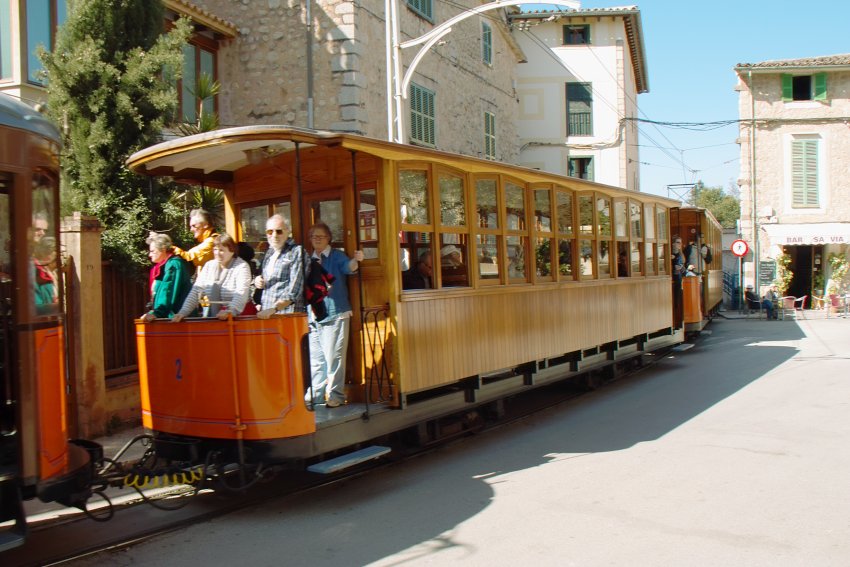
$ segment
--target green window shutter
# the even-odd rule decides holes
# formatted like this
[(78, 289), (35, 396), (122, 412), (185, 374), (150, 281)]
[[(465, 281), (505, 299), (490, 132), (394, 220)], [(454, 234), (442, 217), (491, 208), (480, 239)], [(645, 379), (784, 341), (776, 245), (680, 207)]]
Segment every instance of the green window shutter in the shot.
[(793, 140), (792, 145), (792, 208), (815, 208), (819, 206), (818, 183), (818, 140), (807, 139), (805, 140)]
[(492, 63), (492, 27), (486, 22), (482, 22), (482, 56), (483, 62), (489, 65)]
[(793, 83), (792, 76), (788, 74), (781, 74), (782, 101), (787, 102), (793, 100)]
[(586, 179), (592, 181), (594, 180), (593, 163), (593, 158), (588, 158), (587, 163), (587, 175)]
[(433, 146), (435, 143), (435, 118), (434, 93), (415, 84), (411, 83), (409, 95), (410, 103), (410, 140), (424, 144)]
[(826, 100), (827, 96), (827, 78), (826, 73), (818, 73), (813, 76), (814, 84), (814, 94), (813, 99), (817, 101), (821, 101)]

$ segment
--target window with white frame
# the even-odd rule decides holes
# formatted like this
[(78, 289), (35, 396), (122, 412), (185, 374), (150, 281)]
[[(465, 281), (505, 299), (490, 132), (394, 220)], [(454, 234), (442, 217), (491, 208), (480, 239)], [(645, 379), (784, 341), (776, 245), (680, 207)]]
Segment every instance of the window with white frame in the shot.
[(819, 185), (818, 166), (819, 140), (815, 138), (796, 138), (791, 141), (791, 172), (792, 208), (816, 208), (820, 207), (819, 198)]
[(46, 84), (42, 74), (44, 68), (37, 54), (37, 46), (42, 46), (47, 50), (52, 50), (55, 39), (56, 29), (67, 20), (68, 7), (65, 0), (27, 0), (25, 5), (27, 64), (27, 78), (28, 82), (40, 85)]
[(411, 82), (409, 95), (411, 112), (410, 141), (421, 145), (431, 146), (435, 146), (435, 93)]
[(568, 124), (568, 136), (589, 136), (593, 135), (592, 119), (592, 88), (590, 83), (571, 82), (566, 84)]
[(492, 64), (492, 26), (487, 22), (482, 22), (482, 59), (485, 64), (490, 65)]
[(486, 159), (496, 160), (496, 131), (495, 114), (490, 112), (484, 111), (484, 155)]

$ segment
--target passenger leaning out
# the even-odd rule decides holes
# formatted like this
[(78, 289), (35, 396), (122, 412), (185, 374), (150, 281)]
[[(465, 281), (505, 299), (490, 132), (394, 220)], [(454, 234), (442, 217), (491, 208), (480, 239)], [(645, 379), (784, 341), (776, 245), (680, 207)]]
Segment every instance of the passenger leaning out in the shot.
[(214, 239), (219, 235), (215, 233), (212, 225), (211, 216), (208, 212), (202, 209), (193, 209), (190, 214), (190, 230), (198, 244), (189, 250), (184, 250), (176, 246), (173, 247), (173, 253), (196, 266), (198, 270), (202, 269), (205, 264), (213, 258), (213, 253)]
[(179, 322), (194, 313), (202, 301), (210, 307), (203, 315), (223, 319), (241, 314), (249, 298), (251, 278), (251, 271), (247, 262), (236, 256), (237, 244), (227, 233), (215, 237), (213, 247), (213, 259), (205, 264), (179, 312), (172, 317), (172, 322)]

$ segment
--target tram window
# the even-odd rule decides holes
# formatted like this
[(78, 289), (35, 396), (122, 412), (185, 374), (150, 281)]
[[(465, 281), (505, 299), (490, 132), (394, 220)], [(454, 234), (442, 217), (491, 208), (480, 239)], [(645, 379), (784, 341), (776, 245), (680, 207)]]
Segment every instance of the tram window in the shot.
[(593, 241), (583, 239), (579, 241), (580, 263), (580, 271), (582, 279), (592, 279), (595, 277), (593, 256), (594, 250)]
[(534, 197), (534, 218), (536, 230), (540, 232), (552, 232), (551, 202), (550, 195), (550, 190), (546, 189), (537, 189), (533, 191)]
[(551, 280), (552, 272), (552, 244), (553, 239), (549, 238), (537, 238), (535, 246), (536, 276), (545, 280)]
[(599, 197), (597, 200), (597, 212), (598, 234), (600, 236), (612, 236), (611, 220), (610, 215), (611, 209), (610, 200), (607, 198)]
[(638, 275), (642, 273), (641, 264), (642, 256), (641, 251), (642, 243), (638, 242), (630, 242), (630, 249), (631, 269), (632, 275)]
[(630, 215), (631, 237), (634, 238), (642, 238), (643, 236), (642, 226), (641, 205), (639, 202), (632, 201), (629, 203), (630, 209)]
[(479, 234), (477, 238), (478, 264), (479, 278), (483, 280), (494, 280), (498, 282), (500, 276), (499, 247), (500, 236), (488, 234)]
[(658, 274), (662, 275), (667, 273), (667, 244), (660, 243), (656, 245), (657, 255), (657, 268)]
[(359, 190), (358, 217), (360, 245), (363, 251), (365, 259), (375, 259), (379, 257), (378, 246), (377, 208), (376, 189)]
[(652, 275), (655, 273), (654, 258), (655, 243), (644, 243), (644, 252), (645, 256), (644, 260), (645, 272), (648, 275)]
[(610, 251), (612, 243), (606, 240), (598, 241), (598, 273), (600, 278), (605, 277), (609, 277), (611, 274), (611, 256)]
[(439, 174), (439, 181), (440, 213), (442, 226), (466, 226), (466, 212), (463, 179), (457, 176), (444, 174)]
[(526, 266), (526, 238), (521, 236), (506, 236), (507, 260), (507, 266), (508, 278), (511, 280), (526, 280), (527, 275)]
[[(12, 250), (10, 216), (10, 194), (12, 187), (12, 176), (4, 172), (0, 172), (0, 283), (6, 283), (11, 282), (12, 277), (11, 256)], [(6, 288), (0, 299), (7, 299)]]
[(434, 262), (434, 255), (431, 243), (431, 233), (423, 233), (404, 231), (400, 233), (400, 246), (402, 277), (402, 285), (404, 290), (434, 289), (434, 276), (433, 272)]
[(331, 197), (329, 198), (318, 198), (310, 200), (308, 204), (310, 211), (310, 225), (321, 222), (326, 224), (330, 229), (334, 240), (331, 242), (331, 246), (337, 249), (344, 251), (344, 225), (342, 200), (337, 197)]
[(573, 203), (572, 194), (564, 191), (556, 191), (557, 200), (556, 204), (557, 208), (558, 228), (559, 233), (568, 236), (572, 236), (574, 223), (573, 212)]
[(404, 170), (399, 172), (399, 193), (401, 209), (401, 222), (405, 224), (422, 225), (430, 223), (430, 214), (428, 184), (428, 172), (423, 170)]
[(558, 239), (558, 266), (559, 274), (562, 280), (568, 280), (573, 278), (573, 263), (572, 240), (564, 239)]
[(627, 241), (619, 241), (616, 243), (617, 247), (617, 277), (630, 277), (629, 252), (628, 254), (629, 244)]
[(667, 210), (661, 207), (656, 207), (656, 213), (657, 239), (667, 240), (668, 236)]
[(509, 181), (505, 185), (506, 221), (507, 229), (512, 230), (526, 230), (525, 210), (526, 208), (525, 201), (525, 188)]
[(618, 200), (614, 202), (615, 234), (617, 238), (628, 238), (627, 225), (628, 223), (626, 209), (626, 201)]
[(497, 181), (494, 179), (480, 179), (476, 181), (476, 197), (477, 227), (484, 228), (497, 229), (499, 226), (499, 220), (497, 198)]
[(592, 196), (588, 195), (579, 195), (579, 220), (580, 224), (579, 233), (582, 235), (594, 235), (593, 218), (593, 209)]
[(28, 252), (31, 267), (30, 271), (31, 284), (33, 291), (33, 311), (36, 316), (44, 316), (59, 315), (59, 297), (60, 285), (58, 265), (59, 251), (58, 227), (54, 224), (56, 194), (58, 187), (56, 179), (43, 173), (35, 172), (32, 179), (32, 223), (28, 231)]
[(463, 234), (442, 234), (440, 241), (440, 265), (441, 287), (465, 287), (469, 285), (468, 266), (468, 254), (467, 236)]
[(645, 238), (655, 238), (655, 222), (654, 207), (651, 205), (644, 205)]

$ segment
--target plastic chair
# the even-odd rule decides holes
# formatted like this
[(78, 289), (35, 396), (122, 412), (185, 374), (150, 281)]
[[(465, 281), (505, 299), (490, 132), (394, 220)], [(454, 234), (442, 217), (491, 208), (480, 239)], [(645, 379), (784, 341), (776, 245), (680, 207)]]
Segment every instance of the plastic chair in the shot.
[(789, 316), (796, 318), (795, 305), (796, 298), (793, 296), (786, 296), (779, 298), (777, 308), (778, 318), (783, 320)]
[(830, 312), (834, 310), (838, 317), (844, 317), (847, 313), (847, 305), (846, 296), (844, 297), (834, 294), (830, 294), (828, 298), (829, 302), (827, 306), (827, 318), (829, 318)]
[(794, 314), (795, 318), (800, 317), (805, 319), (805, 302), (809, 295), (804, 295), (794, 300)]

